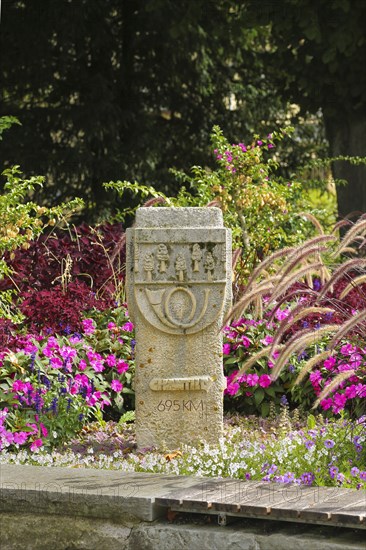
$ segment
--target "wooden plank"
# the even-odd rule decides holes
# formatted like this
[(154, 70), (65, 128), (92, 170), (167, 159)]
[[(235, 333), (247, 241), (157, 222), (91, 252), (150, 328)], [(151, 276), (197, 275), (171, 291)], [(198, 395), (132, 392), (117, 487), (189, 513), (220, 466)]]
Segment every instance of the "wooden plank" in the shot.
[(229, 480), (225, 483), (220, 479), (201, 479), (189, 487), (184, 487), (181, 489), (174, 488), (171, 490), (159, 495), (159, 498), (156, 499), (156, 503), (160, 505), (165, 505), (167, 506), (180, 504), (184, 499), (192, 499), (196, 501), (207, 502), (209, 496), (217, 491), (226, 490), (221, 488), (234, 483), (236, 483), (236, 480)]
[(331, 520), (332, 524), (336, 525), (340, 524), (345, 525), (352, 525), (352, 526), (366, 529), (366, 520), (365, 501), (362, 501), (362, 503), (355, 503), (349, 507), (343, 508), (336, 512), (332, 512)]
[[(330, 522), (337, 522), (337, 515), (342, 514), (349, 519), (346, 521), (351, 522), (353, 517), (356, 524), (360, 523), (359, 517), (365, 516), (365, 499), (363, 495), (361, 496), (357, 494), (351, 493), (342, 495), (342, 498), (338, 500), (333, 500), (329, 499), (318, 503), (311, 507), (300, 511), (300, 517), (308, 521), (315, 520), (326, 520)], [(347, 514), (347, 509), (351, 513)]]
[[(187, 494), (180, 500), (179, 504), (180, 510), (190, 510), (194, 511), (203, 510), (209, 510), (213, 509), (213, 502), (231, 501), (234, 495), (240, 491), (241, 484), (239, 480), (225, 480), (225, 482), (218, 484), (203, 484), (199, 493), (193, 493)], [(235, 510), (238, 508), (235, 505)]]
[(293, 486), (285, 488), (283, 502), (277, 502), (272, 507), (270, 512), (273, 518), (283, 519), (285, 517), (292, 520), (300, 517), (300, 513), (302, 510), (309, 509), (320, 503), (337, 500), (337, 502), (347, 494), (349, 490), (336, 487), (327, 488), (323, 487), (308, 487), (299, 485), (301, 486)]
[(189, 512), (226, 514), (244, 517), (265, 517), (287, 521), (299, 521), (312, 523), (339, 524), (357, 527), (366, 527), (365, 509), (366, 493), (362, 494), (353, 490), (336, 487), (317, 487), (295, 486), (291, 484), (276, 484), (264, 482), (252, 482), (230, 479), (224, 480), (214, 479), (202, 480), (197, 484), (179, 489), (174, 489), (156, 499), (156, 503), (177, 510)]

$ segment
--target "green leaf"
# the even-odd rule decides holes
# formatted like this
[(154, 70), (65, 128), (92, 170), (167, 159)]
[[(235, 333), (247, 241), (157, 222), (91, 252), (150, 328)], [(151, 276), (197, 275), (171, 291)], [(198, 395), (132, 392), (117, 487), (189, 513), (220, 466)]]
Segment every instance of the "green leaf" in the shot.
[(270, 409), (270, 405), (268, 401), (266, 401), (261, 404), (261, 413), (262, 417), (267, 417), (269, 413)]
[(259, 387), (255, 392), (254, 395), (254, 399), (257, 406), (259, 406), (262, 402), (265, 396), (265, 393), (263, 388)]
[(264, 389), (265, 393), (270, 396), (274, 398), (275, 396), (276, 398), (276, 392), (274, 388), (272, 387), (268, 387)]
[(224, 362), (225, 366), (228, 365), (236, 364), (238, 362), (238, 358), (236, 357), (231, 357), (227, 359), (226, 358)]
[(310, 414), (307, 419), (307, 427), (310, 429), (314, 429), (316, 426), (316, 420), (314, 416)]

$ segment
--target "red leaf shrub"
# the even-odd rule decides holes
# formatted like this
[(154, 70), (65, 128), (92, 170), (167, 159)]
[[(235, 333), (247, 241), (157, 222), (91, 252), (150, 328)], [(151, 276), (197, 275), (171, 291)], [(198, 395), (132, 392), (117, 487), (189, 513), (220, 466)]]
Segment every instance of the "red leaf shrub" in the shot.
[(70, 282), (65, 293), (62, 287), (58, 285), (49, 290), (30, 290), (24, 293), (24, 299), (20, 307), (23, 314), (27, 317), (29, 329), (33, 332), (39, 332), (43, 329), (46, 329), (48, 333), (73, 332), (80, 331), (82, 327), (81, 320), (81, 314), (93, 308), (94, 307), (102, 311), (109, 306), (106, 300), (98, 300), (95, 295), (85, 283), (80, 281)]
[[(20, 249), (16, 250), (11, 260), (8, 254), (5, 259), (14, 272), (11, 278), (6, 278), (0, 282), (0, 290), (19, 288), (21, 292), (31, 289), (50, 289), (52, 285), (60, 281), (65, 265), (65, 259), (70, 258), (70, 273), (72, 280), (76, 278), (83, 280), (97, 293), (102, 291), (103, 295), (109, 298), (114, 294), (115, 288), (114, 279), (122, 280), (122, 274), (120, 268), (125, 262), (125, 249), (118, 250), (118, 244), (121, 239), (123, 232), (121, 224), (106, 224), (93, 228), (83, 223), (70, 232), (60, 230), (50, 235), (43, 235), (31, 243), (28, 250)], [(114, 256), (114, 262), (109, 261)]]
[(53, 332), (59, 332), (66, 329), (78, 330), (80, 326), (81, 313), (95, 307), (101, 311), (115, 304), (116, 286), (124, 280), (125, 250), (123, 240), (124, 234), (120, 223), (110, 224), (106, 223), (95, 228), (82, 224), (71, 231), (59, 230), (50, 235), (43, 235), (31, 243), (28, 249), (17, 249), (10, 258), (9, 253), (5, 258), (13, 272), (11, 277), (4, 278), (0, 283), (0, 290), (12, 289), (17, 291), (17, 295), (21, 302), (20, 309), (27, 318), (26, 324), (33, 330), (49, 329)]

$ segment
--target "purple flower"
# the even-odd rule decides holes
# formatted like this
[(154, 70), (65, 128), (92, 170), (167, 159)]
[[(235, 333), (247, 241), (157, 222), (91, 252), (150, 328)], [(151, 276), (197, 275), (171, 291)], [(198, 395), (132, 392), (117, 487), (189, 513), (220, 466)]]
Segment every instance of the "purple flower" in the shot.
[(314, 480), (315, 480), (315, 475), (311, 472), (306, 472), (302, 474), (300, 479), (301, 479), (301, 484), (310, 486), (312, 485)]
[(288, 401), (286, 395), (282, 395), (280, 399), (280, 403), (283, 407), (284, 406), (288, 405)]
[(335, 443), (333, 440), (328, 439), (324, 441), (324, 444), (327, 449), (330, 449), (334, 447)]
[(313, 281), (313, 290), (318, 291), (319, 291), (321, 287), (321, 283), (320, 279), (315, 278)]
[(314, 441), (312, 440), (306, 440), (305, 443), (304, 442), (306, 448), (309, 449), (315, 445)]
[(359, 468), (355, 467), (353, 467), (350, 472), (353, 477), (357, 477), (358, 476), (360, 472)]
[(366, 481), (366, 471), (360, 471), (359, 476), (361, 480)]
[(278, 467), (274, 464), (272, 464), (268, 470), (268, 475), (271, 475), (277, 471)]
[(288, 472), (283, 475), (283, 482), (286, 483), (293, 483), (295, 479), (294, 473), (290, 472)]
[(332, 479), (333, 479), (338, 475), (339, 471), (338, 467), (334, 466), (331, 466), (329, 469), (329, 474)]

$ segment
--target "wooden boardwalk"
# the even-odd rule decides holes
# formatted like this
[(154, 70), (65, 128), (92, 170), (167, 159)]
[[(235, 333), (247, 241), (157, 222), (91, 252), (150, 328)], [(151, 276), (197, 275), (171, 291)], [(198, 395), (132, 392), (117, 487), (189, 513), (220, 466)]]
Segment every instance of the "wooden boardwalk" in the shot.
[(153, 474), (133, 472), (127, 473), (116, 470), (78, 469), (58, 467), (28, 466), (0, 464), (0, 512), (39, 513), (116, 519), (129, 515), (144, 521), (152, 521), (166, 515), (168, 509), (174, 511), (216, 515), (220, 525), (224, 525), (234, 518), (256, 518), (279, 521), (353, 528), (366, 529), (366, 491), (338, 488), (296, 486), (289, 484), (255, 482), (242, 480)]
[(234, 480), (202, 479), (195, 486), (173, 490), (166, 494), (155, 499), (155, 503), (161, 506), (168, 507), (173, 511), (207, 514), (217, 514), (220, 524), (225, 525), (228, 517), (257, 518), (344, 527), (366, 529), (366, 491), (358, 491), (350, 489), (317, 487), (295, 486), (288, 484), (280, 484)]

